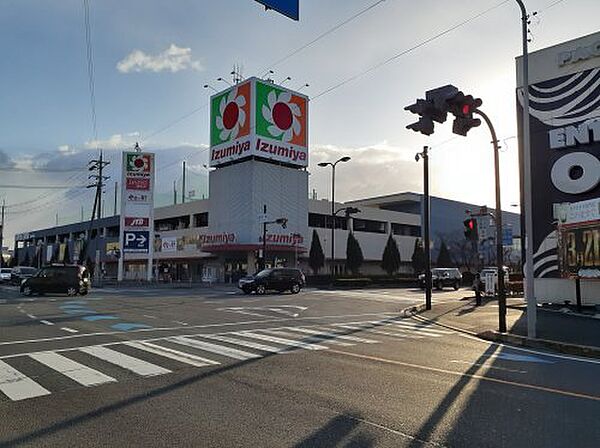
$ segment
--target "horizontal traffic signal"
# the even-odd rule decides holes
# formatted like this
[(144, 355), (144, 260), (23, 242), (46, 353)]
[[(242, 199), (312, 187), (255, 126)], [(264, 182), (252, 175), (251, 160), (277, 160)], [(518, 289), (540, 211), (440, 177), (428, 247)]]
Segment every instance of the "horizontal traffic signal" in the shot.
[(482, 105), (482, 100), (471, 95), (465, 95), (456, 87), (452, 85), (448, 85), (427, 91), (425, 99), (417, 99), (415, 103), (405, 107), (404, 109), (420, 116), (419, 121), (406, 126), (407, 128), (425, 135), (430, 135), (434, 133), (434, 122), (444, 123), (449, 112), (454, 115), (453, 130), (455, 134), (466, 136), (469, 130), (480, 125), (482, 120), (473, 117), (473, 113)]

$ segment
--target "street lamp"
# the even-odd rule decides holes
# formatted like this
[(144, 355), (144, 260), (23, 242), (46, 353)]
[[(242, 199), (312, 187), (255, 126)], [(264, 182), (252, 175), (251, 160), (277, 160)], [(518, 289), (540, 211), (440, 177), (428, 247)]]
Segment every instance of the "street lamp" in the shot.
[(334, 266), (335, 254), (335, 215), (336, 217), (335, 208), (335, 169), (337, 164), (341, 162), (347, 162), (351, 160), (351, 157), (347, 156), (344, 156), (334, 162), (324, 162), (318, 163), (318, 167), (323, 167), (332, 166), (332, 184), (331, 191), (332, 195), (331, 204), (331, 215), (332, 219), (331, 226), (331, 279), (333, 283), (333, 281), (335, 274)]

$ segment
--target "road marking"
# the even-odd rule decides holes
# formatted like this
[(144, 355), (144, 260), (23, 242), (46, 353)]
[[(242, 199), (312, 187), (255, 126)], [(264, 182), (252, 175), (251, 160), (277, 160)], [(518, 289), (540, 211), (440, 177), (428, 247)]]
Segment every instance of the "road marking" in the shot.
[(188, 326), (189, 324), (185, 322), (175, 321), (173, 321), (173, 322), (183, 326)]
[(282, 353), (289, 352), (289, 349), (285, 349), (277, 347), (261, 344), (258, 343), (220, 335), (202, 335), (203, 338), (213, 339), (219, 341), (242, 346), (272, 353)]
[(31, 379), (9, 365), (1, 361), (0, 362), (0, 391), (13, 401), (17, 401), (50, 394), (50, 392)]
[(318, 335), (322, 335), (328, 337), (356, 342), (366, 343), (368, 344), (379, 343), (379, 341), (352, 336), (338, 333), (334, 332), (312, 329), (306, 328), (301, 328), (289, 327), (289, 331), (290, 330), (296, 331), (308, 334)]
[[(73, 329), (71, 328), (65, 327), (61, 327), (61, 331), (62, 330), (72, 333), (78, 333), (78, 330)], [(60, 339), (59, 337), (58, 339)]]
[(310, 336), (295, 334), (291, 332), (280, 330), (264, 330), (271, 334), (278, 336), (289, 337), (293, 338), (302, 337), (301, 341), (303, 342), (318, 343), (327, 342), (334, 345), (347, 346), (354, 346), (355, 344), (353, 343), (338, 341), (333, 338), (321, 335), (310, 335)]
[(359, 326), (347, 325), (341, 324), (337, 324), (336, 327), (338, 327), (353, 330), (361, 331), (388, 336), (404, 338), (415, 339), (423, 339), (425, 336), (420, 336), (409, 334), (403, 334), (399, 332), (394, 332), (372, 329), (374, 328), (367, 328)]
[(27, 316), (32, 319), (36, 319), (36, 316), (28, 313)]
[(328, 349), (328, 347), (320, 345), (314, 344), (309, 344), (298, 341), (265, 335), (248, 331), (246, 331), (233, 333), (235, 334), (246, 337), (263, 340), (280, 344), (287, 346), (297, 347), (306, 349), (311, 350), (319, 350)]
[(47, 325), (52, 326), (55, 324), (51, 322), (46, 320), (40, 320), (40, 323)]
[(143, 317), (144, 317), (152, 319), (157, 319), (157, 317), (155, 316), (149, 315), (145, 315), (144, 313)]
[(142, 376), (153, 376), (171, 373), (171, 370), (153, 364), (102, 346), (91, 346), (80, 349), (83, 352), (133, 372)]
[(528, 371), (511, 369), (502, 367), (492, 366), (488, 364), (467, 361), (457, 360), (451, 360), (450, 363), (455, 363), (466, 364), (470, 366), (479, 366), (486, 367), (490, 369), (505, 371), (513, 373), (526, 374), (527, 372)]
[[(168, 327), (146, 328), (131, 331), (127, 333), (136, 333), (166, 331), (178, 330), (184, 328), (188, 329), (197, 328), (209, 328), (259, 324), (285, 322), (299, 320), (294, 318), (273, 318), (263, 320), (231, 322), (207, 324), (203, 324), (185, 327)], [(111, 332), (104, 332), (88, 333), (66, 336), (33, 339), (10, 341), (0, 342), (0, 346), (11, 345), (16, 345), (41, 342), (46, 342), (63, 340), (77, 338), (117, 335), (124, 333), (121, 331), (113, 331)], [(382, 312), (378, 313), (371, 313), (344, 315), (334, 315), (307, 317), (303, 317), (299, 319), (301, 321), (322, 320), (354, 317), (371, 316), (398, 316), (398, 313), (388, 312)]]
[(224, 356), (240, 360), (244, 360), (260, 358), (262, 356), (253, 353), (214, 344), (184, 337), (172, 337), (165, 340), (176, 342), (177, 343)]
[(211, 365), (219, 365), (219, 362), (204, 358), (167, 347), (163, 347), (149, 342), (139, 342), (131, 341), (122, 343), (124, 344), (143, 351), (168, 358), (183, 363), (197, 367), (203, 367)]
[[(468, 334), (463, 331), (467, 330), (455, 329), (457, 335), (464, 338), (489, 346), (500, 347), (506, 349), (519, 351), (536, 354), (542, 356), (578, 362), (600, 365), (600, 360), (588, 358), (565, 355), (535, 350), (516, 346), (504, 343), (498, 343), (482, 339), (473, 334)], [(428, 319), (423, 319), (417, 316), (411, 316), (416, 320), (424, 322), (428, 322)], [(449, 328), (445, 326), (437, 323), (432, 323), (432, 325), (439, 325), (440, 327)]]
[(352, 357), (383, 363), (402, 366), (422, 370), (447, 374), (460, 377), (467, 377), (484, 381), (528, 389), (556, 394), (576, 398), (586, 399), (600, 402), (600, 396), (593, 395), (568, 391), (549, 387), (523, 383), (485, 376), (477, 374), (472, 374), (427, 366), (372, 356), (342, 351), (341, 350), (331, 349), (330, 352)]
[(96, 370), (79, 363), (54, 352), (39, 352), (28, 355), (29, 357), (70, 378), (83, 386), (93, 386), (113, 382), (117, 380)]

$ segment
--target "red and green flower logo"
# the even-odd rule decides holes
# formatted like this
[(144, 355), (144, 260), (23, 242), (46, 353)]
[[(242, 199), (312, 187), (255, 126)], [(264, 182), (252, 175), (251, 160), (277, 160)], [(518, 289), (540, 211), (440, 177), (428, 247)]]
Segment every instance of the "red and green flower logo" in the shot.
[(306, 115), (307, 103), (306, 98), (295, 94), (290, 91), (280, 88), (268, 83), (257, 81), (256, 86), (256, 135), (304, 147), (307, 147)]
[(212, 98), (211, 105), (211, 146), (217, 145), (227, 142), (249, 135), (250, 131), (250, 83), (247, 82), (236, 86)]

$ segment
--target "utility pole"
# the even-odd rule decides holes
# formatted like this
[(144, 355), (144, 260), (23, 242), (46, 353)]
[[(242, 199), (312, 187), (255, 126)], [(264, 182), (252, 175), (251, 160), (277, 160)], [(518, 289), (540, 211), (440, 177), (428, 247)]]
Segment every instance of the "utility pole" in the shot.
[(118, 182), (115, 182), (114, 187), (114, 214), (112, 215), (116, 216), (117, 214), (117, 206), (118, 188)]
[[(86, 188), (95, 188), (95, 195), (90, 222), (89, 223), (86, 241), (86, 252), (80, 256), (85, 257), (90, 253), (90, 244), (92, 237), (92, 232), (94, 220), (96, 217), (100, 220), (102, 213), (102, 190), (105, 185), (104, 181), (109, 179), (109, 177), (103, 175), (103, 168), (111, 163), (103, 159), (103, 153), (101, 149), (99, 159), (92, 159), (88, 164), (88, 170), (93, 173), (87, 177), (92, 181)], [(98, 268), (99, 264), (98, 256), (98, 250), (96, 251), (95, 270), (94, 275), (97, 279), (99, 276)], [(96, 235), (96, 241), (98, 238), (98, 231)]]
[(529, 16), (522, 0), (517, 0), (521, 13), (522, 37), (522, 73), (523, 113), (523, 139), (520, 147), (521, 195), (521, 216), (526, 218), (521, 223), (521, 243), (525, 250), (521, 252), (526, 256), (522, 259), (525, 287), (525, 298), (527, 306), (527, 334), (529, 338), (536, 338), (537, 316), (537, 304), (534, 287), (533, 238), (532, 193), (530, 136), (529, 78), (528, 32)]
[(186, 175), (186, 161), (183, 161), (182, 169), (183, 169), (182, 191), (182, 203), (185, 203)]
[(432, 286), (431, 265), (430, 242), (430, 206), (429, 183), (429, 154), (428, 156), (429, 146), (424, 146), (422, 152), (416, 154), (415, 158), (417, 162), (422, 158), (424, 163), (424, 188), (423, 203), (422, 207), (423, 211), (422, 217), (423, 235), (423, 246), (425, 258), (425, 303), (427, 311), (432, 309)]
[(5, 221), (5, 200), (3, 199), (0, 215), (0, 266), (3, 266), (3, 237)]

